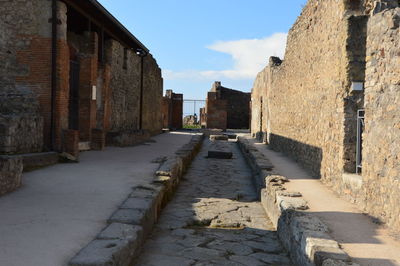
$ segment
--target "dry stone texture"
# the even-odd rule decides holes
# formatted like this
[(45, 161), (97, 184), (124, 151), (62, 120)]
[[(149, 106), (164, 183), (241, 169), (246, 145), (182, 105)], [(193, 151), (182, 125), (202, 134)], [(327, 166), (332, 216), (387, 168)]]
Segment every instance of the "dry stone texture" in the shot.
[[(397, 163), (399, 150), (398, 132), (399, 56), (398, 45), (399, 21), (398, 0), (377, 1), (329, 0), (325, 1), (309, 0), (289, 33), (284, 61), (273, 56), (267, 67), (258, 74), (252, 92), (252, 113), (251, 130), (254, 135), (268, 142), (273, 149), (284, 152), (294, 158), (337, 192), (356, 202), (367, 211), (392, 225), (395, 230), (400, 230), (399, 186), (398, 182), (399, 168)], [(363, 147), (362, 176), (350, 176), (356, 169), (357, 110), (366, 109)], [(354, 81), (365, 84), (365, 91), (352, 90)]]
[(365, 208), (375, 216), (386, 222), (392, 227), (400, 230), (400, 210), (399, 206), (400, 198), (400, 166), (399, 162), (400, 146), (400, 49), (399, 33), (400, 15), (400, 7), (374, 15), (370, 19), (368, 25), (368, 38), (367, 61), (366, 80), (365, 103), (366, 121), (364, 137), (363, 166), (363, 191), (366, 197)]
[(124, 47), (116, 41), (110, 40), (107, 44), (107, 49), (109, 57), (108, 59), (111, 69), (111, 73), (110, 87), (112, 91), (111, 104), (111, 115), (110, 119), (112, 131), (126, 131), (139, 129), (139, 112), (140, 90), (140, 84), (141, 58), (132, 50), (127, 51), (127, 60), (126, 69), (124, 69)]

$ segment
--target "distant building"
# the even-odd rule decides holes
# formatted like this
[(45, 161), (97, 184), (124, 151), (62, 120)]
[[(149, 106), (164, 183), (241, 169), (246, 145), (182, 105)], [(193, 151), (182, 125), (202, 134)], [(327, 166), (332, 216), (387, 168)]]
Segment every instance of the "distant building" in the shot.
[(200, 109), (200, 122), (203, 128), (213, 128), (226, 130), (227, 128), (234, 129), (248, 129), (249, 127), (250, 103), (251, 93), (247, 93), (223, 87), (220, 82), (215, 82), (207, 97), (205, 108)]
[(177, 94), (172, 92), (174, 91), (170, 90), (166, 90), (166, 95), (163, 97), (162, 106), (163, 128), (173, 129), (174, 130), (178, 129), (182, 129), (183, 125), (183, 94)]

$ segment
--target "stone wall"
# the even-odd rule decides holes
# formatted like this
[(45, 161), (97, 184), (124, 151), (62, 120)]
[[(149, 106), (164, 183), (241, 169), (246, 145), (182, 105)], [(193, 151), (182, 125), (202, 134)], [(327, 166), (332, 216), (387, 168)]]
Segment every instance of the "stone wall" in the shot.
[(205, 122), (206, 120), (206, 128), (215, 129), (219, 129), (226, 130), (227, 128), (227, 113), (226, 108), (227, 104), (226, 100), (220, 99), (217, 92), (211, 92), (213, 91), (209, 92), (206, 101), (205, 114), (206, 112), (205, 118), (206, 116)]
[[(396, 230), (400, 230), (400, 218), (398, 177), (400, 170), (397, 163), (400, 146), (398, 142), (399, 106), (399, 43), (398, 39), (400, 19), (399, 9), (392, 9), (398, 5), (398, 1), (325, 1), (309, 0), (302, 13), (290, 31), (284, 61), (274, 57), (271, 58), (268, 66), (258, 74), (252, 92), (252, 114), (251, 129), (253, 136), (262, 138), (274, 149), (288, 154), (337, 192), (357, 203), (369, 213), (390, 225)], [(355, 175), (356, 165), (357, 111), (365, 108), (365, 131), (363, 135), (362, 154), (362, 175)], [(355, 90), (355, 85), (365, 83), (365, 90)]]
[[(106, 45), (107, 64), (109, 64), (111, 76), (109, 87), (111, 94), (110, 115), (109, 120), (111, 132), (134, 131), (140, 130), (140, 103), (142, 60), (133, 50), (124, 48), (121, 44), (113, 40), (109, 40)], [(161, 70), (158, 66), (156, 61), (150, 53), (143, 58), (143, 87), (142, 120), (142, 129), (149, 131), (151, 135), (161, 133), (162, 125), (161, 105), (163, 89), (163, 81), (161, 75)]]
[(160, 69), (156, 61), (150, 53), (144, 59), (144, 64), (143, 69), (144, 73), (143, 86), (143, 94), (143, 129), (149, 131), (151, 135), (153, 135), (161, 133), (162, 127), (162, 117), (161, 108), (163, 93), (163, 81)]
[(285, 58), (283, 62), (275, 58), (271, 58), (269, 66), (258, 75), (253, 91), (252, 100), (252, 108), (253, 114), (252, 129), (253, 133), (267, 132), (270, 145), (275, 149), (289, 154), (313, 172), (316, 176), (320, 176), (327, 182), (338, 184), (333, 180), (342, 174), (344, 162), (344, 146), (343, 142), (345, 131), (344, 119), (345, 121), (344, 98), (350, 96), (350, 79), (347, 75), (351, 65), (347, 57), (346, 43), (348, 37), (349, 19), (345, 14), (344, 6), (336, 1), (320, 1), (310, 0), (289, 33)]
[(365, 90), (365, 131), (363, 137), (363, 165), (362, 169), (363, 185), (366, 201), (366, 210), (383, 221), (388, 223), (391, 227), (400, 230), (400, 182), (400, 166), (399, 162), (400, 148), (400, 37), (400, 8), (396, 8), (372, 15), (368, 24), (368, 39), (366, 79)]
[(205, 111), (205, 123), (207, 128), (216, 128), (224, 130), (228, 128), (235, 129), (245, 129), (249, 128), (250, 106), (250, 102), (251, 94), (223, 87), (220, 82), (215, 82), (207, 97)]
[(250, 110), (249, 112), (250, 107), (249, 103), (250, 103), (251, 94), (225, 88), (222, 87), (220, 90), (220, 95), (221, 99), (227, 100), (226, 112), (227, 110), (227, 128), (234, 129), (249, 129), (249, 116)]
[[(134, 51), (125, 49), (119, 42), (113, 40), (109, 40), (106, 45), (106, 51), (107, 61), (110, 65), (111, 77), (110, 83), (111, 97), (111, 115), (109, 118), (111, 131), (128, 131), (139, 130), (139, 114), (140, 110), (139, 106), (140, 100), (140, 85), (141, 59)], [(124, 53), (126, 53), (126, 62), (124, 62)]]
[[(51, 27), (48, 21), (50, 8), (50, 4), (46, 1), (0, 1), (0, 26), (1, 30), (0, 35), (0, 75), (0, 153), (21, 153), (42, 151), (44, 139), (43, 136), (43, 120), (38, 103), (39, 100), (35, 92), (47, 84), (28, 84), (15, 81), (28, 76), (34, 71), (31, 66), (21, 61), (20, 51), (28, 50), (49, 36)], [(46, 66), (42, 62), (38, 62), (45, 70)], [(45, 47), (42, 47), (45, 53)]]

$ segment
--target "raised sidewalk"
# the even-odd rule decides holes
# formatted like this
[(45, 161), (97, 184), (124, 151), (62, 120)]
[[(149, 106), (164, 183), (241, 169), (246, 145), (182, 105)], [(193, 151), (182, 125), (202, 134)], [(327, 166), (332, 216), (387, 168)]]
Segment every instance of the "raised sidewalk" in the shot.
[(341, 198), (302, 168), (294, 161), (280, 153), (271, 150), (267, 145), (260, 143), (247, 135), (243, 135), (238, 139), (242, 149), (247, 156), (249, 161), (259, 173), (258, 186), (265, 187), (261, 192), (261, 198), (267, 212), (275, 222), (282, 241), (291, 253), (293, 260), (298, 262), (302, 265), (310, 265), (307, 260), (311, 260), (315, 265), (351, 265), (346, 255), (351, 258), (352, 262), (360, 265), (383, 266), (400, 265), (400, 242), (393, 236), (389, 230), (377, 224), (368, 216), (362, 213), (356, 206)]
[[(117, 211), (132, 192), (132, 188), (138, 188), (153, 184), (156, 170), (160, 167), (160, 157), (176, 156), (180, 153), (188, 154), (186, 145), (192, 142), (193, 134), (173, 132), (154, 137), (155, 142), (149, 142), (139, 146), (124, 148), (107, 147), (105, 151), (91, 151), (80, 154), (80, 163), (60, 164), (23, 174), (23, 187), (17, 191), (0, 198), (0, 265), (14, 266), (27, 265), (38, 265), (42, 266), (67, 265), (71, 259), (76, 254), (96, 237), (110, 222), (110, 216)], [(130, 204), (137, 204), (130, 199)]]

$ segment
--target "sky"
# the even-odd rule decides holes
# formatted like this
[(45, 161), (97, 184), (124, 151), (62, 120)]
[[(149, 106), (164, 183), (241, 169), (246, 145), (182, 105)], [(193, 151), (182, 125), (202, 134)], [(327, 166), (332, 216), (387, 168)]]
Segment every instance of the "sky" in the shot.
[[(184, 99), (204, 100), (214, 81), (221, 81), (223, 86), (242, 91), (250, 92), (257, 74), (266, 66), (270, 56), (278, 56), (283, 58), (286, 44), (287, 33), (301, 12), (307, 0), (144, 0), (98, 0), (107, 9), (150, 50), (162, 70), (164, 81), (164, 90), (171, 89), (175, 92), (184, 94)], [(189, 107), (185, 106), (186, 113)]]

